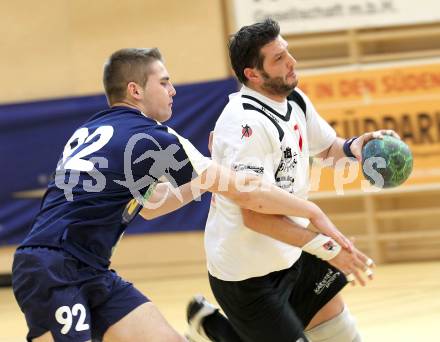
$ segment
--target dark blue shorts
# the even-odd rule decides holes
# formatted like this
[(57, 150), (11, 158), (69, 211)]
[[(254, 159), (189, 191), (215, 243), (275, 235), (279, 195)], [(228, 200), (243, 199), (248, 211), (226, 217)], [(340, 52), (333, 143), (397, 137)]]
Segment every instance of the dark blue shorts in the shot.
[(98, 270), (83, 263), (65, 251), (41, 247), (27, 247), (16, 251), (13, 264), (13, 290), (18, 303), (25, 316), (29, 329), (27, 339), (30, 340), (50, 331), (56, 341), (71, 341), (80, 342), (89, 340), (93, 338), (101, 338), (107, 329), (137, 307), (149, 300), (130, 283), (125, 281), (112, 270)]

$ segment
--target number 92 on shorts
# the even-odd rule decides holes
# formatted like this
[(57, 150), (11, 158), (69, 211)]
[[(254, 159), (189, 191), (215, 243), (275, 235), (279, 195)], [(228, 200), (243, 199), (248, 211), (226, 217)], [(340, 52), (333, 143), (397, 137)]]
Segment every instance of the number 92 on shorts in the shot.
[(45, 333), (50, 330), (55, 341), (87, 341), (92, 338), (101, 338), (107, 329), (135, 308), (149, 300), (129, 283), (120, 278), (115, 272), (107, 269), (100, 270), (92, 267), (82, 262), (63, 250), (43, 247), (26, 247), (17, 250), (14, 257), (13, 270), (13, 290), (21, 309), (25, 313), (29, 328), (27, 337), (29, 341)]

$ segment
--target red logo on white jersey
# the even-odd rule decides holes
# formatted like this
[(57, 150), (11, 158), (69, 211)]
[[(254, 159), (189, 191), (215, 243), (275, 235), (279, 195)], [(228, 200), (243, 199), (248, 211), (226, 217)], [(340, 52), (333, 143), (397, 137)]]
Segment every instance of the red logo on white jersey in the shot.
[(247, 138), (251, 136), (252, 135), (252, 131), (251, 127), (246, 124), (245, 126), (242, 126), (242, 140), (244, 136), (245, 137)]
[(294, 125), (294, 130), (298, 132), (299, 138), (299, 143), (298, 141), (300, 150), (302, 153), (302, 149), (303, 143), (301, 132), (299, 129), (298, 123)]

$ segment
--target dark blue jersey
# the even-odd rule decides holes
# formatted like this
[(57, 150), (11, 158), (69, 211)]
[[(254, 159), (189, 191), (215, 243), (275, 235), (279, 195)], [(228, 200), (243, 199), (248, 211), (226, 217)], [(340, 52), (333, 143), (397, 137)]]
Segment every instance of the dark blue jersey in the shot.
[(20, 246), (45, 246), (64, 249), (85, 263), (97, 268), (107, 268), (114, 247), (128, 225), (140, 211), (142, 202), (153, 190), (156, 183), (165, 178), (177, 187), (190, 181), (208, 167), (210, 161), (205, 158), (185, 139), (176, 134), (172, 129), (146, 117), (138, 110), (121, 106), (97, 113), (76, 131), (66, 144), (56, 170), (43, 199), (41, 209), (34, 222), (29, 234)]

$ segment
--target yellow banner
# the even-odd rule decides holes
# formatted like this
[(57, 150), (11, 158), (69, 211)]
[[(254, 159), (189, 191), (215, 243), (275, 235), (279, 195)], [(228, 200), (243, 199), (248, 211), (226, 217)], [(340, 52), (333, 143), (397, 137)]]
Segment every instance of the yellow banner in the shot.
[[(414, 156), (414, 167), (412, 175), (405, 184), (414, 184), (440, 182), (440, 64), (431, 64), (427, 65), (411, 65), (359, 71), (355, 71), (303, 76), (300, 81), (300, 88), (308, 94), (318, 111), (335, 129), (340, 137), (348, 137), (379, 129), (394, 129), (410, 147)], [(334, 174), (325, 170), (320, 185), (319, 190), (334, 190)], [(346, 188), (359, 188), (361, 176), (354, 183), (347, 184)]]

